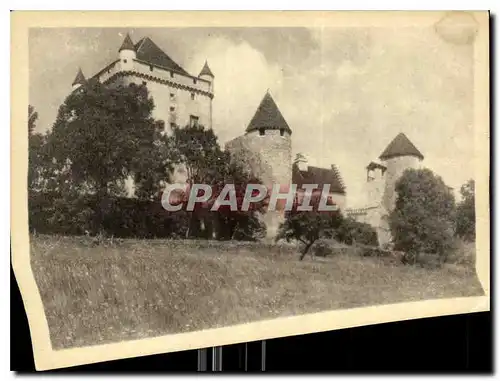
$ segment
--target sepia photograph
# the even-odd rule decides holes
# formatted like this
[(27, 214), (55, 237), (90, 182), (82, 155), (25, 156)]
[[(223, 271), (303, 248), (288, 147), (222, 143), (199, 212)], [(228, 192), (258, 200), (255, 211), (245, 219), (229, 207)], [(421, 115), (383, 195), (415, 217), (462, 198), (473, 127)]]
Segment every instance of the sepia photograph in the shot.
[[(14, 248), (12, 257), (28, 255), (22, 268), (32, 279), (33, 287), (18, 279), (32, 329), (36, 318), (46, 329), (48, 346), (54, 353), (81, 348), (133, 342), (139, 347), (142, 340), (214, 331), (205, 343), (213, 346), (238, 341), (238, 335), (219, 343), (217, 329), (262, 324), (246, 330), (257, 340), (281, 334), (257, 330), (267, 322), (315, 315), (311, 323), (296, 321), (292, 334), (339, 328), (340, 320), (326, 318), (321, 328), (313, 324), (324, 312), (359, 311), (358, 325), (371, 324), (364, 309), (396, 305), (403, 311), (407, 303), (456, 301), (451, 311), (460, 311), (459, 301), (489, 298), (488, 270), (479, 275), (478, 260), (489, 266), (489, 161), (488, 76), (488, 12), (393, 12), (368, 12), (361, 17), (331, 14), (294, 16), (272, 15), (253, 26), (251, 14), (220, 18), (206, 25), (185, 12), (171, 25), (143, 22), (119, 23), (119, 18), (92, 12), (98, 25), (50, 25), (50, 14), (41, 16), (23, 29), (25, 89), (16, 106), (25, 113), (12, 128), (20, 139), (18, 180), (12, 188), (25, 212), (25, 254)], [(188, 340), (175, 350), (200, 348)], [(128, 356), (139, 355), (130, 348)]]

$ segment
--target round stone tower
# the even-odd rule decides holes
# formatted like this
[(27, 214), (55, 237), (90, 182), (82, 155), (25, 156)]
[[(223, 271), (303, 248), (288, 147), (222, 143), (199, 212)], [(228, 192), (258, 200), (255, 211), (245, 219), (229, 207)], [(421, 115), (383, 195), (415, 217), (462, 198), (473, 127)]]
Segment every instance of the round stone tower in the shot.
[(132, 70), (134, 66), (134, 61), (136, 58), (136, 49), (128, 33), (127, 34), (119, 50), (120, 66), (121, 70), (124, 71)]
[[(225, 145), (232, 153), (233, 157), (248, 166), (253, 174), (268, 188), (269, 192), (279, 183), (280, 193), (286, 193), (289, 189), (292, 179), (291, 136), (292, 132), (268, 90), (258, 107), (246, 130), (245, 135), (239, 137)], [(275, 238), (280, 223), (284, 220), (284, 211), (280, 207), (280, 199), (275, 210), (266, 212), (262, 217), (267, 229), (267, 239)]]
[(382, 205), (388, 213), (394, 209), (396, 198), (396, 194), (395, 189), (396, 183), (406, 169), (415, 169), (419, 167), (421, 161), (425, 158), (422, 154), (411, 142), (405, 134), (399, 133), (379, 157), (386, 168), (384, 175), (385, 182), (382, 199)]
[(205, 63), (198, 77), (207, 81), (210, 82), (210, 90), (213, 94), (214, 92), (214, 75), (208, 65), (208, 63), (206, 60)]

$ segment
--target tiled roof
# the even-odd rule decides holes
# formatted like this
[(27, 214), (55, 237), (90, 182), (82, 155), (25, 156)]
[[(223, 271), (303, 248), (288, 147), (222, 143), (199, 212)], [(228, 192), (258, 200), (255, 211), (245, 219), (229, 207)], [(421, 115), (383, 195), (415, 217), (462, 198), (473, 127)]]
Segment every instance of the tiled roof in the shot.
[(325, 184), (330, 184), (330, 192), (335, 193), (346, 194), (345, 186), (338, 170), (334, 164), (331, 169), (308, 166), (306, 171), (301, 171), (295, 163), (292, 170), (292, 183), (297, 185), (298, 189), (304, 184), (318, 184), (318, 188), (322, 189)]
[(133, 43), (128, 33), (127, 34), (119, 50), (119, 52), (123, 50), (135, 50), (134, 44)]
[(379, 163), (373, 162), (368, 163), (370, 164), (366, 167), (367, 170), (380, 169), (384, 171), (388, 168), (387, 167)]
[(77, 85), (75, 84), (80, 84), (82, 85), (86, 83), (86, 80), (84, 75), (80, 67), (78, 71), (78, 72), (72, 84), (72, 86)]
[(261, 129), (261, 128), (268, 129), (283, 129), (291, 134), (292, 132), (271, 95), (267, 92), (257, 109), (246, 130), (248, 132)]
[(199, 75), (200, 78), (203, 75), (207, 75), (213, 78), (214, 78), (214, 76), (208, 65), (207, 61), (205, 61), (205, 63)]
[(381, 160), (385, 160), (396, 157), (403, 156), (415, 156), (423, 160), (424, 156), (422, 154), (413, 144), (404, 133), (401, 133), (396, 136), (379, 157)]
[(137, 59), (151, 64), (159, 66), (168, 70), (172, 70), (185, 75), (190, 76), (183, 68), (174, 61), (161, 49), (148, 37), (144, 37), (135, 44), (136, 56)]

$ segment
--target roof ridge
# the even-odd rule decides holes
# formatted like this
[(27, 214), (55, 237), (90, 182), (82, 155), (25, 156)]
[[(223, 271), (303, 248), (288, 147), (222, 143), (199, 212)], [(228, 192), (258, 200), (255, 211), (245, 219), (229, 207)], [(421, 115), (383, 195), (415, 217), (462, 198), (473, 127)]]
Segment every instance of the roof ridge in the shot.
[(165, 69), (175, 71), (183, 75), (192, 77), (186, 70), (175, 61), (160, 47), (149, 36), (145, 36), (139, 41), (141, 42), (139, 46), (137, 46), (136, 53), (136, 59), (154, 65), (165, 68)]

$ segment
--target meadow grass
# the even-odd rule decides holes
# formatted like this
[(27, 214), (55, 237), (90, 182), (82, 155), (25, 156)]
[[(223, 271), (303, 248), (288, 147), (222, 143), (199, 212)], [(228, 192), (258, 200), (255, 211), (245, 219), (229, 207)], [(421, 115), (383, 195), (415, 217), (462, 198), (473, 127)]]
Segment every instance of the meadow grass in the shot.
[(44, 306), (54, 349), (91, 345), (220, 327), (260, 320), (337, 309), (440, 298), (482, 295), (483, 291), (472, 266), (455, 264), (433, 269), (402, 265), (379, 258), (363, 258), (347, 251), (325, 258), (298, 260), (298, 249), (292, 246), (229, 242), (157, 240), (124, 240), (113, 244), (93, 246), (88, 239), (75, 237), (31, 236), (31, 264)]

